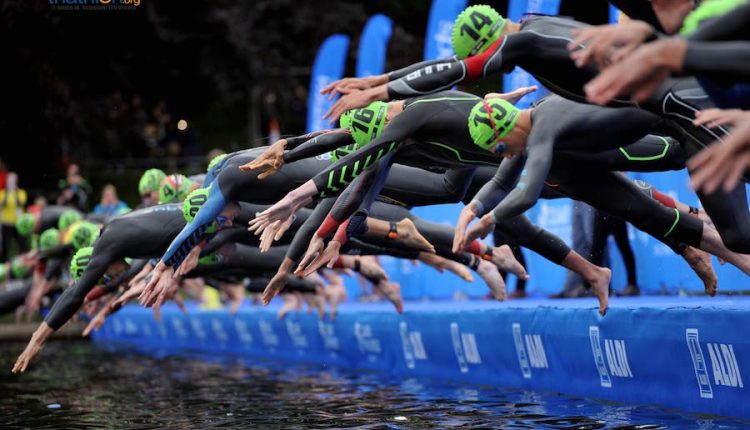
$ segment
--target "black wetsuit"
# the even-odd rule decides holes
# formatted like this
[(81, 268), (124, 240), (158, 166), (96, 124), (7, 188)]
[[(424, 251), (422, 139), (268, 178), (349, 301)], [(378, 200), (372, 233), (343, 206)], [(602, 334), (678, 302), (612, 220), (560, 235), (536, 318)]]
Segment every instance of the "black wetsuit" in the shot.
[[(419, 160), (432, 166), (451, 167), (476, 164), (499, 163), (499, 157), (475, 145), (469, 135), (467, 119), (472, 108), (480, 99), (463, 93), (445, 92), (430, 96), (410, 100), (402, 113), (393, 119), (378, 138), (312, 178), (319, 190), (328, 186), (346, 170), (350, 170), (364, 159), (385, 150), (389, 151), (380, 163), (370, 169), (376, 173), (364, 190), (355, 183), (340, 198), (334, 211), (336, 220), (344, 221), (363, 204), (368, 206), (367, 195), (376, 194), (394, 154), (401, 160), (401, 149), (405, 148), (408, 160)], [(629, 165), (638, 165), (641, 161), (631, 156), (627, 144), (636, 140), (644, 132), (631, 129), (629, 119), (633, 116), (621, 109), (607, 109), (578, 104), (552, 95), (532, 113), (533, 128), (529, 136), (530, 143), (527, 148), (529, 159), (539, 164), (534, 171), (548, 171), (554, 159), (552, 151), (558, 149), (573, 153), (579, 151), (585, 152), (592, 147), (599, 150), (614, 148), (611, 152), (623, 165), (617, 166), (618, 170), (629, 170)], [(564, 187), (555, 189), (575, 198), (584, 200), (609, 212), (624, 217), (643, 230), (663, 239), (667, 230), (691, 245), (698, 245), (702, 232), (702, 223), (684, 219), (675, 221), (676, 214), (643, 195), (633, 183), (621, 184), (610, 181), (611, 192), (600, 186), (588, 196), (582, 196)], [(499, 219), (506, 221), (521, 214), (535, 202), (544, 187), (546, 175), (535, 175), (533, 184), (522, 178), (519, 187), (508, 196), (508, 203), (496, 210)], [(642, 210), (620, 206), (617, 190), (621, 188), (629, 204), (645, 208)], [(671, 167), (675, 164), (657, 157), (647, 160), (654, 167)], [(518, 157), (510, 162), (503, 162), (498, 172), (518, 168)], [(546, 111), (552, 112), (549, 125), (539, 124), (538, 118)], [(555, 101), (563, 102), (564, 112), (557, 111)], [(666, 156), (671, 152), (665, 145), (663, 152)], [(579, 123), (577, 128), (571, 125), (575, 120)], [(482, 211), (481, 199), (476, 202)], [(547, 151), (533, 147), (538, 144)], [(611, 168), (615, 162), (605, 164)], [(636, 110), (632, 113), (637, 116), (640, 112)]]
[[(162, 258), (166, 265), (174, 267), (178, 266), (193, 246), (200, 242), (206, 225), (213, 221), (229, 201), (244, 201), (259, 204), (273, 204), (285, 194), (301, 185), (331, 164), (328, 157), (307, 158), (282, 166), (276, 174), (259, 182), (257, 178), (258, 172), (242, 172), (238, 166), (248, 163), (264, 152), (266, 148), (256, 148), (232, 154), (213, 167), (207, 174), (206, 181), (211, 180), (208, 200), (197, 213), (193, 221), (180, 232)], [(471, 174), (470, 169), (443, 174), (426, 174), (420, 170), (412, 167), (396, 165), (382, 192), (383, 198), (393, 202), (416, 202), (423, 205), (457, 202), (462, 197)]]
[[(599, 72), (593, 65), (578, 69), (570, 58), (567, 45), (572, 39), (570, 31), (587, 25), (572, 20), (556, 17), (535, 17), (524, 20), (519, 32), (502, 37), (483, 53), (465, 60), (436, 60), (411, 66), (391, 75), (397, 79), (388, 83), (388, 97), (394, 100), (435, 92), (459, 83), (471, 81), (487, 75), (509, 71), (516, 66), (521, 66), (554, 92), (572, 100), (585, 101), (583, 86)], [(696, 111), (716, 106), (694, 78), (670, 79), (650, 96), (640, 107), (668, 120), (661, 125), (680, 141), (688, 156), (692, 156), (703, 148), (726, 135), (728, 131), (723, 126), (711, 129), (705, 126), (693, 126)], [(698, 193), (704, 208), (714, 222), (726, 246), (736, 252), (750, 252), (750, 222), (745, 185), (740, 183), (731, 192), (717, 191), (710, 195)], [(701, 28), (693, 37), (702, 40), (709, 40), (728, 33), (738, 37), (747, 34), (739, 18), (734, 26), (728, 25), (729, 31), (724, 32), (714, 26)], [(612, 105), (623, 106), (631, 105), (629, 101), (615, 100)]]
[(137, 258), (151, 258), (159, 256), (185, 224), (181, 204), (170, 204), (154, 206), (134, 211), (111, 220), (94, 244), (92, 258), (80, 279), (71, 287), (67, 289), (53, 307), (45, 320), (50, 327), (57, 330), (75, 314), (83, 302), (86, 295), (98, 282), (112, 263), (126, 257)]

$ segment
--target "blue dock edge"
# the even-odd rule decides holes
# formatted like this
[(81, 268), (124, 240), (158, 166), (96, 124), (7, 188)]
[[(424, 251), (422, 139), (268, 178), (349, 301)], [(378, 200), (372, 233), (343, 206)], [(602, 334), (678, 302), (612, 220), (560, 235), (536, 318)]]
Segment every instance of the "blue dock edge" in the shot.
[(470, 301), (458, 302), (406, 303), (404, 315), (397, 315), (388, 304), (343, 304), (335, 321), (302, 312), (291, 312), (284, 321), (276, 317), (277, 307), (244, 307), (234, 317), (225, 310), (207, 311), (192, 308), (187, 315), (172, 305), (163, 308), (161, 321), (155, 321), (152, 311), (131, 304), (112, 317), (93, 338), (95, 342), (127, 343), (148, 350), (209, 352), (379, 370), (406, 377), (419, 376), (546, 391), (638, 404), (650, 404), (702, 413), (750, 419), (750, 332), (750, 297), (702, 298), (650, 297), (613, 300), (605, 318), (598, 316), (593, 299), (525, 300), (506, 303)]

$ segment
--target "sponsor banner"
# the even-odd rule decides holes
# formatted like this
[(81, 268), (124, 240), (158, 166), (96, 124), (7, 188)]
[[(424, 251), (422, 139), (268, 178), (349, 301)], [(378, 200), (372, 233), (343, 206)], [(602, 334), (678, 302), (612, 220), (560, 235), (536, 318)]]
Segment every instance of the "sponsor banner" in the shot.
[(454, 21), (461, 11), (467, 7), (467, 0), (433, 0), (428, 21), (427, 31), (425, 37), (424, 60), (431, 60), (452, 57), (454, 54), (451, 41), (452, 28)]
[(278, 321), (276, 304), (266, 308), (244, 308), (234, 317), (224, 310), (204, 311), (192, 307), (186, 315), (171, 305), (163, 309), (161, 321), (155, 321), (151, 311), (131, 305), (112, 317), (94, 337), (97, 342), (127, 342), (146, 351), (156, 351), (162, 355), (187, 350), (212, 353), (222, 353), (383, 370), (402, 376), (421, 376), (548, 391), (641, 404), (652, 404), (698, 412), (750, 418), (750, 408), (743, 407), (750, 399), (747, 388), (750, 365), (750, 339), (743, 328), (750, 324), (750, 299), (639, 298), (619, 301), (604, 318), (597, 315), (594, 299), (557, 301), (535, 300), (502, 304), (492, 302), (408, 303), (401, 317), (385, 304), (344, 304), (335, 321), (318, 319), (313, 315), (297, 311)]
[(390, 18), (382, 14), (378, 14), (371, 17), (366, 23), (359, 41), (356, 69), (356, 77), (365, 77), (384, 73), (387, 49), (392, 30), (392, 22)]
[(337, 100), (328, 100), (328, 95), (320, 95), (320, 90), (332, 82), (343, 77), (349, 42), (349, 37), (342, 34), (334, 34), (326, 39), (318, 50), (312, 70), (308, 102), (307, 132), (315, 131), (330, 128), (329, 124), (322, 117)]

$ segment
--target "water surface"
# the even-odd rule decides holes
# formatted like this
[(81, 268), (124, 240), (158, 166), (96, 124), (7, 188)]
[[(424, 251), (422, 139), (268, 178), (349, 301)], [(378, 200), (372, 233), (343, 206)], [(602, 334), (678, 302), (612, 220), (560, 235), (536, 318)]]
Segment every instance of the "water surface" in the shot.
[(252, 360), (245, 357), (213, 357), (201, 356), (161, 358), (121, 349), (105, 350), (85, 342), (53, 342), (44, 349), (42, 356), (26, 374), (17, 376), (8, 371), (24, 344), (10, 343), (0, 344), (0, 429), (40, 428), (160, 428), (181, 429), (204, 428), (319, 428), (398, 429), (420, 428), (591, 429), (728, 429), (750, 428), (750, 423), (723, 418), (695, 415), (653, 407), (633, 406), (561, 395), (422, 379), (395, 379), (381, 373)]

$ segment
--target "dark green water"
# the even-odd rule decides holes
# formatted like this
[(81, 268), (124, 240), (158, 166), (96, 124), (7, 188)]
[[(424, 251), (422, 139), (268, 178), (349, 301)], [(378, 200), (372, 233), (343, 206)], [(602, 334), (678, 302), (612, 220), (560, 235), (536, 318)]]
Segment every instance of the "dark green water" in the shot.
[(9, 372), (16, 355), (23, 348), (22, 344), (0, 344), (0, 429), (43, 428), (161, 428), (178, 429), (201, 428), (329, 428), (388, 429), (413, 428), (598, 429), (723, 429), (750, 428), (750, 423), (714, 417), (703, 417), (648, 407), (638, 407), (551, 394), (413, 379), (396, 380), (379, 373), (253, 361), (243, 358), (191, 357), (161, 359), (126, 351), (105, 351), (83, 342), (49, 344), (29, 373), (18, 376)]

